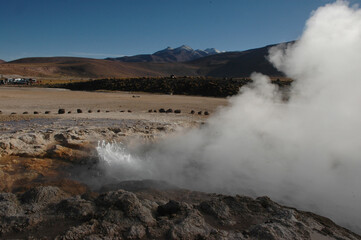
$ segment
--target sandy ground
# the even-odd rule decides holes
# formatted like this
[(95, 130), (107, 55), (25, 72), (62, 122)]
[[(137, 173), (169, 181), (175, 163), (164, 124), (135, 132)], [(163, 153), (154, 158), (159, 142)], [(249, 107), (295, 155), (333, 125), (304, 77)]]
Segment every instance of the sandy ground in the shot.
[[(220, 107), (227, 104), (227, 99), (202, 97), (120, 92), (88, 92), (57, 89), (19, 87), (0, 87), (0, 191), (6, 189), (14, 192), (17, 188), (24, 189), (23, 180), (27, 182), (27, 187), (39, 184), (38, 177), (43, 175), (42, 184), (48, 184), (49, 180), (40, 169), (45, 169), (56, 172), (60, 176), (68, 170), (58, 169), (63, 162), (72, 163), (76, 162), (89, 161), (96, 155), (95, 148), (100, 140), (121, 142), (130, 146), (134, 144), (152, 143), (162, 138), (200, 125)], [(160, 108), (168, 109), (169, 108), (182, 110), (180, 114), (172, 113), (159, 113)], [(66, 114), (57, 114), (60, 108), (65, 109)], [(83, 113), (77, 113), (76, 109), (82, 109)], [(211, 115), (205, 115), (203, 111), (208, 111)], [(58, 161), (60, 165), (50, 165)], [(193, 109), (196, 114), (189, 114)], [(150, 109), (158, 111), (149, 113)], [(45, 114), (46, 110), (51, 113)], [(202, 114), (197, 113), (202, 110)], [(14, 169), (18, 169), (17, 173)]]
[[(100, 118), (123, 119), (149, 119), (162, 121), (166, 118), (170, 120), (182, 118), (204, 118), (204, 115), (199, 116), (197, 111), (208, 111), (211, 115), (218, 107), (227, 105), (227, 99), (223, 98), (198, 97), (194, 96), (166, 95), (142, 93), (118, 92), (95, 92), (73, 91), (62, 89), (37, 88), (19, 87), (0, 87), (0, 109), (2, 112), (0, 119), (4, 121), (21, 119), (26, 120), (33, 118), (51, 117), (74, 118)], [(158, 110), (161, 108), (167, 109), (169, 108), (181, 110), (182, 114), (172, 114), (148, 113), (148, 109)], [(59, 108), (65, 108), (66, 114), (61, 115), (57, 114)], [(77, 115), (76, 110), (81, 108), (83, 113)], [(189, 114), (192, 109), (197, 113), (193, 115)], [(50, 111), (50, 114), (44, 115), (45, 111)], [(89, 109), (93, 113), (88, 113)], [(34, 114), (35, 111), (40, 114)], [(96, 112), (100, 109), (100, 113)]]

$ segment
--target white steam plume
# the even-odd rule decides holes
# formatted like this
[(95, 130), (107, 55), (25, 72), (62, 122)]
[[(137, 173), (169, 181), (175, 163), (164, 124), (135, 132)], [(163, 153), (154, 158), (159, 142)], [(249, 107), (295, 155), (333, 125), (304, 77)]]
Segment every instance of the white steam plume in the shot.
[[(132, 179), (160, 179), (192, 189), (227, 193), (250, 194), (254, 196), (267, 195), (277, 201), (329, 217), (338, 223), (361, 234), (361, 66), (361, 10), (356, 7), (350, 7), (346, 1), (338, 1), (317, 9), (307, 22), (303, 35), (295, 44), (271, 48), (269, 59), (276, 67), (294, 80), (290, 101), (284, 104), (276, 86), (270, 84), (268, 77), (258, 74), (252, 74), (254, 85), (242, 88), (239, 95), (231, 99), (230, 107), (225, 108), (209, 120), (206, 126), (189, 132), (180, 137), (168, 139), (137, 155), (136, 161), (138, 170), (132, 169)], [(120, 165), (115, 158), (111, 163), (112, 174), (117, 165), (117, 174), (122, 177), (122, 170), (128, 163), (123, 161)], [(120, 149), (109, 149), (110, 154), (116, 154)], [(110, 159), (102, 154), (103, 159)]]

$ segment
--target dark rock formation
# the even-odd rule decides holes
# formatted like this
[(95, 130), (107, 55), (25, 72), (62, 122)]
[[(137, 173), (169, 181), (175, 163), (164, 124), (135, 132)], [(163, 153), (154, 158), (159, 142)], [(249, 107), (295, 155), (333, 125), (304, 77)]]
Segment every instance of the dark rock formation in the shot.
[(22, 194), (0, 193), (0, 239), (7, 239), (255, 239), (361, 239), (361, 237), (335, 224), (330, 220), (313, 214), (282, 206), (277, 204), (266, 197), (254, 199), (242, 196), (227, 196), (215, 194), (208, 194), (177, 189), (160, 191), (149, 188), (133, 192), (123, 190), (109, 191), (99, 195), (85, 194), (81, 196), (71, 196), (56, 187), (42, 187), (33, 188)]
[(39, 187), (33, 188), (21, 195), (20, 201), (24, 204), (29, 204), (33, 206), (38, 206), (42, 205), (43, 206), (48, 205), (52, 203), (57, 203), (61, 201), (63, 199), (69, 196), (63, 192), (63, 191), (56, 187), (48, 186), (44, 187)]
[(181, 110), (177, 109), (173, 111), (175, 112), (173, 113), (180, 114), (181, 112)]
[(181, 210), (181, 206), (179, 202), (172, 200), (171, 200), (166, 204), (158, 206), (157, 211), (157, 212), (159, 215), (160, 216), (165, 216), (179, 213)]
[(82, 113), (82, 109), (77, 109), (77, 113)]
[(58, 112), (58, 114), (65, 114), (65, 109), (59, 109)]
[(160, 108), (159, 111), (159, 113), (165, 113), (166, 112), (164, 108)]

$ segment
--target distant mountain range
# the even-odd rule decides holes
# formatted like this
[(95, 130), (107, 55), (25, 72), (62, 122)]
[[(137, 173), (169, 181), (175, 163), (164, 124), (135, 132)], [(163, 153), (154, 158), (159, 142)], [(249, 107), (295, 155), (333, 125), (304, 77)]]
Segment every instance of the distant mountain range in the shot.
[(0, 59), (0, 64), (6, 62), (4, 60)]
[(165, 49), (152, 54), (148, 54), (117, 58), (99, 59), (68, 57), (51, 57), (25, 58), (0, 64), (0, 74), (10, 74), (33, 77), (70, 78), (110, 78), (139, 77), (150, 77), (169, 76), (173, 74), (177, 76), (200, 76), (223, 77), (249, 77), (252, 72), (259, 72), (274, 77), (281, 77), (284, 75), (273, 67), (266, 58), (268, 54), (269, 48), (276, 45), (271, 45), (263, 47), (244, 51), (226, 52), (220, 52), (216, 49), (194, 50), (187, 46), (183, 46), (174, 49), (170, 48)]
[(199, 49), (195, 50), (188, 46), (183, 45), (179, 47), (174, 49), (170, 47), (164, 49), (156, 52), (152, 54), (145, 54), (132, 56), (128, 56), (115, 58), (107, 58), (107, 60), (110, 60), (122, 62), (155, 62), (160, 63), (181, 62), (185, 62), (212, 55), (217, 54), (222, 52), (214, 48), (208, 48), (204, 50)]

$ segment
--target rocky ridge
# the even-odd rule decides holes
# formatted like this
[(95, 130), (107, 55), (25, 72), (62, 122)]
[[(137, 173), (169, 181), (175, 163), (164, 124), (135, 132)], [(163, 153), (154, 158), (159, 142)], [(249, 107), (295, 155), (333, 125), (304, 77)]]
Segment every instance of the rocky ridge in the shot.
[[(22, 194), (0, 193), (0, 231), (2, 238), (6, 238), (51, 239), (361, 239), (360, 237), (336, 225), (329, 220), (313, 214), (299, 211), (295, 209), (280, 206), (266, 197), (254, 199), (242, 196), (227, 196), (212, 194), (196, 193), (184, 190), (172, 191), (163, 191), (162, 195), (155, 190), (150, 189), (139, 192), (130, 192), (121, 189), (98, 194), (87, 194), (71, 196), (56, 187), (49, 186), (33, 188)], [(178, 201), (171, 198), (179, 198), (180, 195), (186, 196), (188, 200)]]
[(204, 50), (199, 49), (195, 50), (188, 46), (182, 45), (181, 47), (175, 48), (168, 47), (162, 50), (156, 52), (152, 54), (143, 54), (132, 56), (121, 57), (115, 58), (107, 58), (107, 60), (110, 60), (122, 62), (150, 62), (163, 63), (180, 62), (184, 62), (189, 61), (208, 56), (216, 54), (221, 53), (220, 51), (214, 48), (208, 48)]

